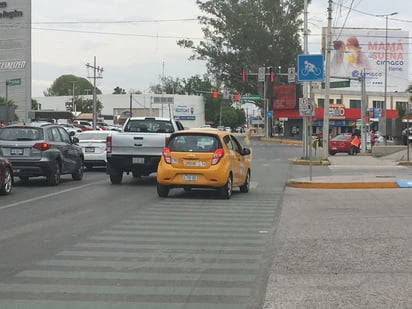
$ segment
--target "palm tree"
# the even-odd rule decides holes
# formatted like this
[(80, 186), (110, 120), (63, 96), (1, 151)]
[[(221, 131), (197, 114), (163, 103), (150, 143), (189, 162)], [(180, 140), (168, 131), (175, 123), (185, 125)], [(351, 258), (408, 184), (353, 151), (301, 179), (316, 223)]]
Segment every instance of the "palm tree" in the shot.
[[(7, 100), (3, 97), (0, 97), (0, 121), (5, 121), (7, 122), (14, 121), (18, 120), (18, 117), (14, 112), (17, 107), (16, 103), (12, 100)], [(14, 119), (10, 119), (8, 116), (9, 114), (10, 116), (10, 108), (14, 114)], [(3, 108), (2, 107), (2, 106), (6, 106)], [(1, 118), (5, 118), (6, 119), (1, 119)]]

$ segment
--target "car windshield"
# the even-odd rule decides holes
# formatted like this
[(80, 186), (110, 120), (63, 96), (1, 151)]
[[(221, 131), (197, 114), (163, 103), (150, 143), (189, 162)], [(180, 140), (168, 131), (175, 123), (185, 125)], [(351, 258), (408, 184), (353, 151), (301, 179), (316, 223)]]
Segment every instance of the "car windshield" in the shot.
[(214, 152), (218, 147), (219, 143), (217, 137), (212, 135), (198, 134), (189, 134), (185, 135), (177, 135), (173, 137), (170, 141), (168, 145), (171, 151), (184, 152), (193, 152), (191, 151), (200, 152)]
[(80, 134), (79, 133), (78, 137), (80, 141), (85, 140), (105, 140), (106, 138), (109, 134), (108, 132), (85, 132)]
[(338, 135), (331, 140), (347, 140), (350, 135), (342, 134), (340, 135)]
[(43, 132), (41, 128), (27, 127), (6, 127), (0, 129), (0, 140), (15, 141), (24, 141), (39, 140), (43, 139)]
[(162, 133), (171, 133), (174, 131), (171, 123), (168, 121), (153, 119), (143, 119), (139, 120), (133, 119), (135, 120), (130, 120), (127, 124), (124, 130), (126, 132), (141, 132)]

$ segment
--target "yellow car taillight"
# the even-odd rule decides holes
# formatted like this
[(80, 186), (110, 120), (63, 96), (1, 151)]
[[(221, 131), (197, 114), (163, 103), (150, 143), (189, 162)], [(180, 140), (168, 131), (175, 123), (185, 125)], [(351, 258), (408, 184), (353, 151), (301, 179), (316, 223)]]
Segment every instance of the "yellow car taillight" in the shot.
[(211, 163), (211, 165), (216, 165), (220, 160), (223, 156), (224, 155), (224, 151), (223, 148), (219, 148), (215, 150), (213, 156)]

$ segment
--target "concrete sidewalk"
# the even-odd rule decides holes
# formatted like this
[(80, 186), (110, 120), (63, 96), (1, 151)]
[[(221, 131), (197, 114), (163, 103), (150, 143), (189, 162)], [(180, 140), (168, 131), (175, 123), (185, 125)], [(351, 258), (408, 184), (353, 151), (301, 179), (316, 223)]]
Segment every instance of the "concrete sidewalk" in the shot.
[(405, 161), (406, 155), (406, 149), (399, 152), (378, 158), (371, 155), (366, 155), (350, 156), (346, 154), (338, 154), (329, 157), (330, 164), (323, 167), (329, 170), (328, 176), (317, 176), (291, 179), (287, 181), (287, 186), (293, 187), (304, 188), (331, 189), (356, 189), (379, 188), (412, 188), (412, 165), (408, 164), (409, 162)]

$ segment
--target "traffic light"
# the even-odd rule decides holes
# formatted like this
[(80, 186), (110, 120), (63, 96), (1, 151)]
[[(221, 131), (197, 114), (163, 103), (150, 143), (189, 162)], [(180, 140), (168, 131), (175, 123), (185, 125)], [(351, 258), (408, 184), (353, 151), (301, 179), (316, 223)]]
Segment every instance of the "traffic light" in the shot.
[(240, 97), (239, 92), (236, 91), (234, 95), (234, 101), (239, 101), (240, 99)]
[(218, 98), (218, 90), (215, 88), (214, 87), (212, 95), (214, 99)]
[(275, 73), (272, 67), (270, 67), (269, 70), (269, 76), (270, 82), (274, 82), (275, 80)]
[(242, 82), (245, 82), (246, 80), (246, 73), (245, 68), (241, 68), (241, 78)]

